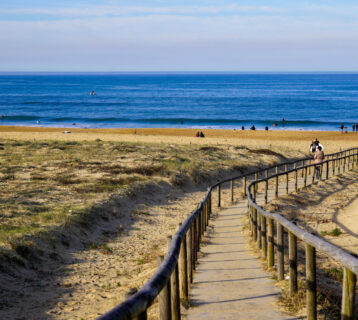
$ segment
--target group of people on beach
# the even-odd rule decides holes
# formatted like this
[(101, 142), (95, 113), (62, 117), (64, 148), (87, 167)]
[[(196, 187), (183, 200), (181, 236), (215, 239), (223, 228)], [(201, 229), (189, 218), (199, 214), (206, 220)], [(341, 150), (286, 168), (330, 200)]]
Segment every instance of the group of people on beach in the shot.
[[(250, 130), (256, 130), (255, 124), (254, 126), (253, 124), (250, 128)], [(243, 125), (242, 124), (241, 130), (245, 130), (245, 126)], [(265, 130), (268, 131), (269, 129), (269, 127), (267, 126), (265, 126)]]
[[(341, 133), (345, 132), (346, 134), (348, 131), (348, 127), (345, 126), (344, 123), (341, 123), (340, 130), (341, 128)], [(352, 126), (352, 132), (358, 132), (358, 123), (353, 123)]]
[(205, 136), (203, 132), (201, 130), (200, 132), (198, 131), (195, 136), (195, 137), (199, 137), (204, 138)]

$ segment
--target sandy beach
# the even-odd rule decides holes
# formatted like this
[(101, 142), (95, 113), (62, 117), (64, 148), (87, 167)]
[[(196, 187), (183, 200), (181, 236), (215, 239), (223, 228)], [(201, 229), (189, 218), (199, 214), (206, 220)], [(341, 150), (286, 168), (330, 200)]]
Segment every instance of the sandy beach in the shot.
[[(243, 145), (255, 147), (292, 147), (303, 152), (308, 152), (308, 148), (312, 140), (316, 138), (324, 145), (326, 153), (334, 152), (339, 150), (356, 146), (358, 142), (358, 132), (350, 132), (346, 133), (327, 131), (291, 131), (279, 130), (271, 131), (255, 130), (257, 131), (245, 130), (197, 129), (167, 128), (105, 129), (54, 128), (44, 127), (32, 127), (0, 126), (0, 138), (11, 139), (19, 139), (23, 140), (30, 139), (39, 140), (48, 139), (65, 141), (72, 140), (78, 141), (99, 139), (107, 141), (145, 142), (154, 143), (160, 142), (165, 143), (190, 144), (192, 143), (201, 144), (224, 144)], [(205, 138), (196, 138), (195, 133), (202, 130), (205, 134)], [(62, 133), (68, 131), (71, 133)]]
[[(26, 311), (27, 319), (93, 319), (122, 301), (127, 290), (132, 287), (141, 287), (156, 270), (156, 256), (166, 252), (166, 237), (175, 233), (177, 227), (195, 208), (205, 193), (206, 188), (214, 181), (265, 165), (308, 155), (308, 148), (312, 140), (318, 138), (324, 146), (326, 154), (358, 145), (358, 133), (287, 131), (268, 131), (204, 130), (205, 138), (194, 138), (197, 129), (96, 129), (17, 127), (1, 126), (0, 130), (1, 156), (2, 171), (1, 176), (2, 201), (12, 205), (2, 209), (1, 223), (8, 227), (1, 238), (2, 248), (7, 252), (3, 261), (7, 270), (1, 273), (2, 290), (0, 318), (21, 317)], [(25, 232), (39, 221), (38, 225), (30, 238)], [(52, 213), (55, 207), (63, 207), (55, 220)], [(150, 318), (156, 319), (155, 305), (149, 312)], [(11, 227), (24, 233), (21, 237), (12, 231)], [(230, 204), (224, 190), (224, 206)], [(78, 217), (90, 219), (91, 225)], [(12, 242), (6, 242), (7, 235)]]

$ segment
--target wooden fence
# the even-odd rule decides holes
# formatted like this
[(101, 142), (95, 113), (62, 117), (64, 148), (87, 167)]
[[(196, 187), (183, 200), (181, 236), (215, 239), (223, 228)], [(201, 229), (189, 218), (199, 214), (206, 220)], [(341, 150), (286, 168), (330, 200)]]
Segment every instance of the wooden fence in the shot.
[[(283, 241), (283, 227), (289, 231), (290, 246), (289, 256), (292, 263), (290, 267), (290, 286), (292, 294), (297, 290), (297, 237), (307, 243), (307, 280), (309, 284), (309, 306), (310, 314), (315, 314), (316, 310), (315, 299), (315, 249), (326, 252), (345, 266), (343, 294), (344, 298), (342, 312), (346, 317), (341, 319), (353, 319), (355, 283), (355, 275), (358, 271), (358, 260), (342, 250), (303, 230), (279, 215), (266, 212), (255, 203), (257, 186), (263, 182), (265, 186), (265, 202), (267, 202), (267, 195), (270, 180), (275, 179), (275, 195), (278, 196), (278, 177), (285, 175), (286, 179), (286, 192), (289, 193), (289, 175), (295, 174), (295, 190), (299, 189), (297, 185), (298, 174), (303, 175), (306, 187), (307, 183), (308, 171), (314, 168), (311, 157), (294, 161), (282, 163), (222, 181), (210, 187), (206, 195), (195, 211), (180, 226), (176, 234), (168, 240), (169, 246), (167, 256), (158, 256), (158, 268), (156, 272), (138, 292), (130, 292), (125, 301), (97, 319), (102, 320), (147, 319), (147, 310), (158, 296), (159, 320), (181, 319), (180, 300), (188, 302), (190, 289), (194, 274), (202, 237), (208, 225), (212, 213), (213, 193), (217, 191), (217, 206), (221, 207), (221, 190), (223, 185), (229, 183), (231, 187), (230, 200), (234, 202), (235, 182), (242, 180), (242, 193), (248, 197), (250, 222), (253, 238), (257, 240), (270, 267), (274, 265), (274, 246), (277, 246), (277, 268), (280, 280), (284, 276)], [(324, 175), (328, 179), (330, 170), (335, 174), (345, 170), (347, 166), (352, 165), (351, 159), (355, 159), (354, 166), (358, 160), (357, 148), (347, 150), (328, 155), (323, 165), (326, 171), (321, 172), (321, 179)], [(274, 226), (277, 231), (277, 242), (274, 241)], [(316, 319), (310, 315), (310, 319)]]

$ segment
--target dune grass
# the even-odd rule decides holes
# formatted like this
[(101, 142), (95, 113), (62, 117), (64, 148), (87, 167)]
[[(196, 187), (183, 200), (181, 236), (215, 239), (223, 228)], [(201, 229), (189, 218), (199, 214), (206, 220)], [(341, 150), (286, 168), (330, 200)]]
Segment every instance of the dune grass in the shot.
[(203, 183), (219, 177), (221, 173), (242, 172), (249, 166), (258, 165), (263, 161), (280, 161), (280, 154), (263, 150), (251, 150), (245, 147), (221, 145), (216, 146), (153, 144), (139, 144), (119, 142), (89, 141), (23, 141), (3, 140), (1, 145), (0, 188), (0, 245), (12, 243), (25, 235), (32, 235), (48, 230), (53, 227), (64, 226), (70, 222), (86, 220), (91, 207), (94, 203), (108, 199), (113, 194), (120, 194), (138, 184), (144, 184), (154, 180), (160, 181), (164, 180), (176, 187), (182, 187), (188, 182)]

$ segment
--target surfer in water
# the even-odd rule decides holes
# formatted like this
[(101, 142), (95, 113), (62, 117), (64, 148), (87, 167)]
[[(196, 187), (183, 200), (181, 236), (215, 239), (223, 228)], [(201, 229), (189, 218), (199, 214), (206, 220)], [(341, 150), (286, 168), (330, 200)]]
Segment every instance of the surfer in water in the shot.
[(94, 90), (93, 89), (90, 93), (91, 96), (94, 96), (96, 94)]

